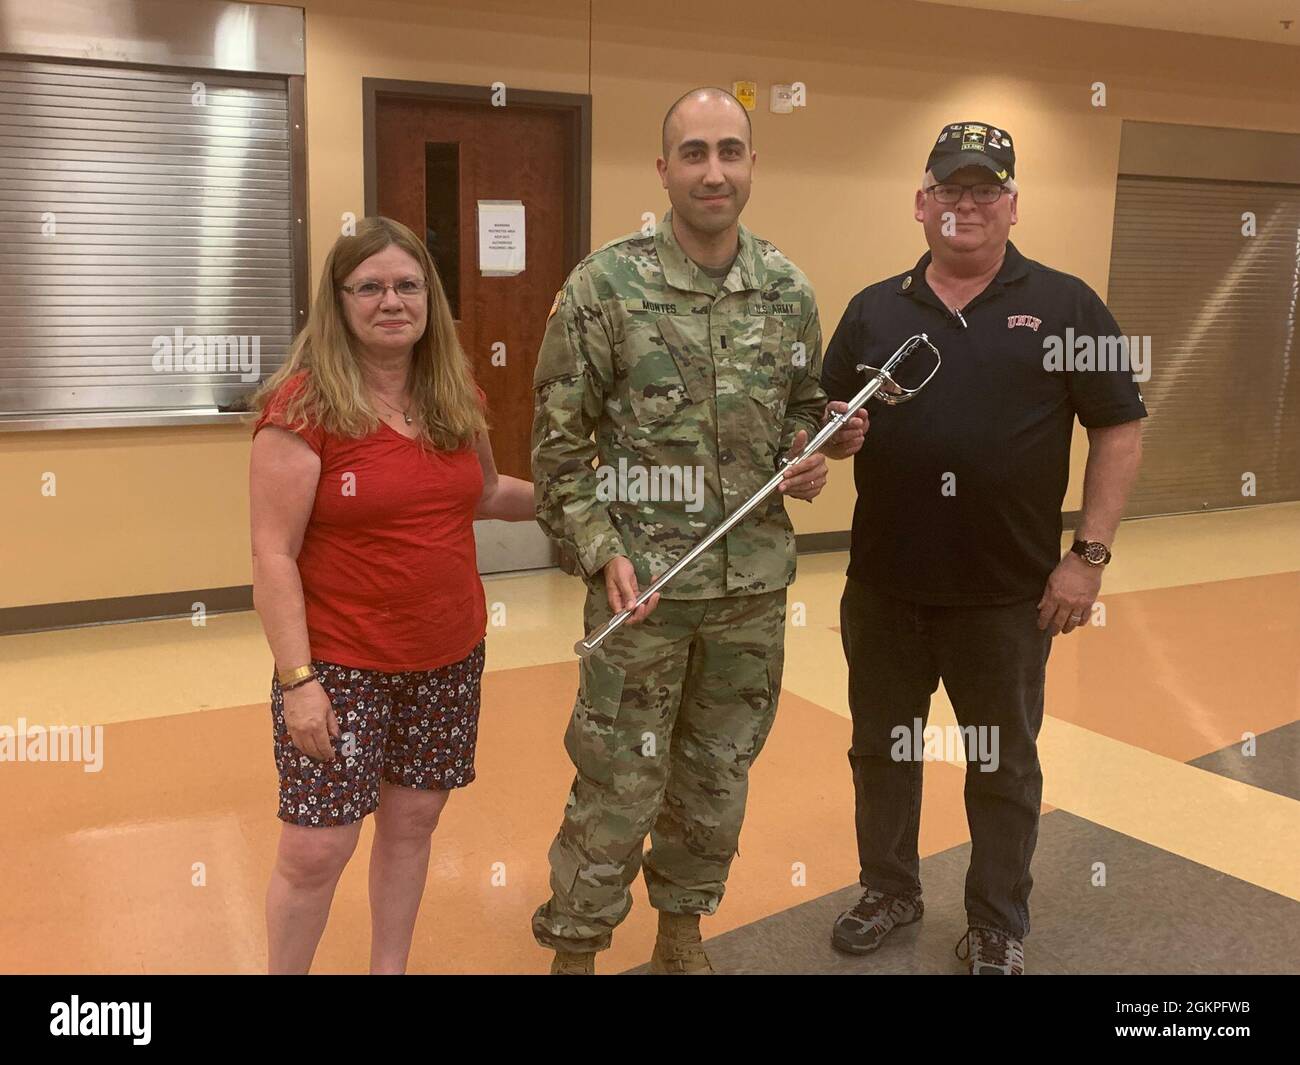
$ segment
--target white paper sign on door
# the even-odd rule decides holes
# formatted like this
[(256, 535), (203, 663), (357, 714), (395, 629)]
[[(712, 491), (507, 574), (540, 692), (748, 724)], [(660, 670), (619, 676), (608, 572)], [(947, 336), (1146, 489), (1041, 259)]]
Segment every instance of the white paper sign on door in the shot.
[(479, 265), (482, 276), (513, 276), (525, 271), (525, 212), (523, 202), (516, 200), (478, 200)]

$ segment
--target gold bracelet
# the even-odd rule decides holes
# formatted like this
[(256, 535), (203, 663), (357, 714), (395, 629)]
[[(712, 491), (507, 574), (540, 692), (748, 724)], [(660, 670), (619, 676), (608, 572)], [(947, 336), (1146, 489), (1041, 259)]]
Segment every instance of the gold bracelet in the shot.
[(284, 687), (308, 679), (315, 676), (314, 668), (310, 664), (285, 672), (279, 672), (278, 677), (281, 686)]

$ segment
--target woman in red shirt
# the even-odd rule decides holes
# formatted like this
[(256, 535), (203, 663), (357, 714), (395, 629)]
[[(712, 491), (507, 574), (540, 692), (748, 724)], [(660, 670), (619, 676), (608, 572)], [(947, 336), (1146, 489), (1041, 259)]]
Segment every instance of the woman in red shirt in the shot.
[(460, 346), (449, 307), (428, 251), (407, 227), (378, 216), (359, 221), (355, 235), (340, 237), (325, 260), (317, 299), (286, 363), (258, 392), (250, 472), (254, 599), (276, 664), (271, 698), (283, 830), (266, 900), (270, 972), (308, 972), (342, 870), (355, 849), (363, 818), (377, 813), (369, 879), (372, 917), (371, 972), (404, 972), (429, 861), (430, 837), (451, 789), (472, 782), (486, 621), (483, 587), (477, 574), (473, 519), (533, 520), (533, 485), (497, 474), (486, 430), (484, 401)]

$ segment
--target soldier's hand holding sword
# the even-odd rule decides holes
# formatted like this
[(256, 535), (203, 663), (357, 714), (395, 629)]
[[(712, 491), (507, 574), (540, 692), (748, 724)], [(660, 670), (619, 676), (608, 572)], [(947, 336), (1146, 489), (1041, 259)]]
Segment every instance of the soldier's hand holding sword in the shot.
[(785, 467), (783, 478), (778, 486), (778, 491), (784, 495), (808, 501), (812, 501), (824, 486), (826, 478), (826, 456), (820, 451), (797, 463), (792, 462), (807, 446), (808, 434), (806, 430), (800, 429), (796, 434), (786, 457), (792, 464)]
[[(609, 605), (614, 615), (620, 614), (623, 610), (631, 608), (638, 598), (639, 592), (635, 570), (630, 560), (623, 556), (616, 556), (607, 563), (603, 569)], [(624, 623), (630, 625), (638, 624), (651, 614), (659, 602), (660, 596), (657, 592), (643, 604), (630, 614)]]
[[(812, 501), (824, 486), (826, 481), (826, 457), (841, 459), (851, 457), (862, 447), (869, 424), (867, 410), (863, 408), (853, 414), (824, 446), (822, 450), (799, 462), (785, 468), (785, 475), (778, 488), (781, 493), (791, 497)], [(786, 458), (792, 460), (806, 447), (808, 435), (802, 428), (796, 435)], [(828, 423), (834, 415), (844, 413), (848, 408), (848, 403), (833, 400), (827, 407), (823, 417), (823, 424)]]

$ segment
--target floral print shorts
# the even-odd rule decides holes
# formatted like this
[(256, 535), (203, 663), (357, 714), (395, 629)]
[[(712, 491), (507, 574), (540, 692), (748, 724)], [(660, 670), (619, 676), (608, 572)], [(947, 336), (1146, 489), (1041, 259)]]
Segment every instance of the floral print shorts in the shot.
[(330, 763), (307, 756), (294, 745), (283, 717), (283, 693), (277, 678), (273, 677), (271, 704), (279, 782), (279, 819), (306, 827), (344, 826), (359, 821), (379, 807), (381, 781), (405, 787), (446, 790), (467, 785), (475, 779), (474, 762), (485, 646), (482, 640), (464, 660), (434, 670), (391, 673), (343, 666), (320, 660), (311, 661), (338, 720), (340, 736), (331, 738), (337, 757)]

